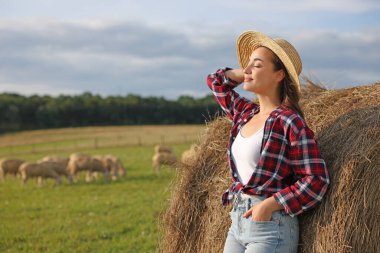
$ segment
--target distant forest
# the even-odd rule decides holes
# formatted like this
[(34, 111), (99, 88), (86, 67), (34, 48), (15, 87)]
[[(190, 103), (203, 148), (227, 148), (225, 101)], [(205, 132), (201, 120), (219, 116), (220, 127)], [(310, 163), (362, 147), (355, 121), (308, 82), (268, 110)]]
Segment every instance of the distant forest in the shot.
[(31, 96), (26, 96), (10, 93), (4, 93), (0, 94), (0, 133), (23, 130), (54, 128), (90, 126), (117, 125), (158, 124), (196, 124), (203, 123), (208, 120), (221, 110), (211, 95), (201, 98), (194, 98), (190, 96), (182, 96), (175, 100), (168, 100), (162, 97), (142, 97), (138, 95), (114, 96), (104, 97), (87, 92), (80, 95), (69, 96), (65, 95), (61, 95), (56, 97), (35, 95)]

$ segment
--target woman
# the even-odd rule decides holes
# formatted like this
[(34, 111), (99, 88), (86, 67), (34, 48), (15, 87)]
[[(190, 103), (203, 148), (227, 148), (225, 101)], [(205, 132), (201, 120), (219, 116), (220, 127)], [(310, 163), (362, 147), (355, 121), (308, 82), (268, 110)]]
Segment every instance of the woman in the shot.
[[(315, 207), (326, 193), (329, 182), (328, 172), (324, 161), (321, 157), (314, 135), (305, 123), (303, 113), (299, 105), (300, 89), (299, 75), (302, 68), (301, 60), (295, 48), (284, 39), (273, 39), (257, 31), (248, 31), (241, 34), (237, 41), (237, 54), (241, 69), (223, 68), (208, 76), (207, 82), (217, 101), (233, 122), (230, 134), (227, 155), (233, 183), (223, 195), (222, 200), (224, 207), (233, 201), (233, 207), (230, 213), (232, 222), (224, 247), (224, 253), (239, 253), (296, 252), (299, 236), (298, 215)], [(233, 89), (242, 82), (244, 90), (255, 93), (258, 99), (258, 104), (241, 97)]]

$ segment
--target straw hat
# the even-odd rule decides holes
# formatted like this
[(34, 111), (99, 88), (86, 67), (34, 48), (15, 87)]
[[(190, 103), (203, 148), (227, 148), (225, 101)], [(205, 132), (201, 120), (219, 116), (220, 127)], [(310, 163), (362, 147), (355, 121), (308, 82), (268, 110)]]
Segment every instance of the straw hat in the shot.
[(302, 64), (301, 59), (298, 53), (294, 47), (287, 41), (283, 39), (273, 39), (262, 33), (256, 31), (250, 30), (243, 33), (238, 37), (236, 47), (238, 59), (241, 68), (244, 69), (247, 65), (249, 61), (249, 57), (255, 49), (261, 46), (267, 47), (271, 50), (277, 55), (284, 65), (293, 83), (296, 85), (298, 92), (300, 92), (300, 85), (299, 76), (302, 70)]

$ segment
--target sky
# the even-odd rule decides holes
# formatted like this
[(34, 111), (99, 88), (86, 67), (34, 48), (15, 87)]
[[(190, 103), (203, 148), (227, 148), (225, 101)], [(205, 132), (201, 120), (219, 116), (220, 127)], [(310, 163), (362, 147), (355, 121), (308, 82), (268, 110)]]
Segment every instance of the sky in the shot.
[(238, 35), (245, 30), (258, 30), (274, 38), (281, 37), (292, 43), (300, 53), (303, 63), (302, 75), (333, 89), (369, 84), (380, 81), (380, 0), (270, 0), (266, 1), (248, 0), (231, 1), (221, 0), (194, 0), (190, 1), (170, 0), (153, 1), (85, 0), (0, 0), (0, 92), (9, 92), (27, 95), (37, 94), (41, 95), (80, 94), (86, 91), (104, 96), (135, 94), (143, 96), (162, 96), (173, 100), (182, 95), (201, 97), (210, 93), (206, 85), (206, 76), (221, 67), (238, 68), (235, 45)]

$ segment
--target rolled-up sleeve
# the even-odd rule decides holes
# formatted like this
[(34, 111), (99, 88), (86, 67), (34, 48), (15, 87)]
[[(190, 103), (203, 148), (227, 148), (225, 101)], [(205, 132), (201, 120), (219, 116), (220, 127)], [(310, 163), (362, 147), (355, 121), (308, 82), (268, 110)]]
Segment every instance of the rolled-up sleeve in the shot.
[(238, 115), (248, 103), (251, 104), (252, 102), (241, 96), (236, 92), (233, 89), (239, 85), (239, 84), (225, 75), (225, 72), (231, 68), (223, 68), (218, 70), (214, 73), (207, 75), (207, 85), (211, 90), (214, 96), (216, 101), (227, 114), (231, 120), (237, 113)]

